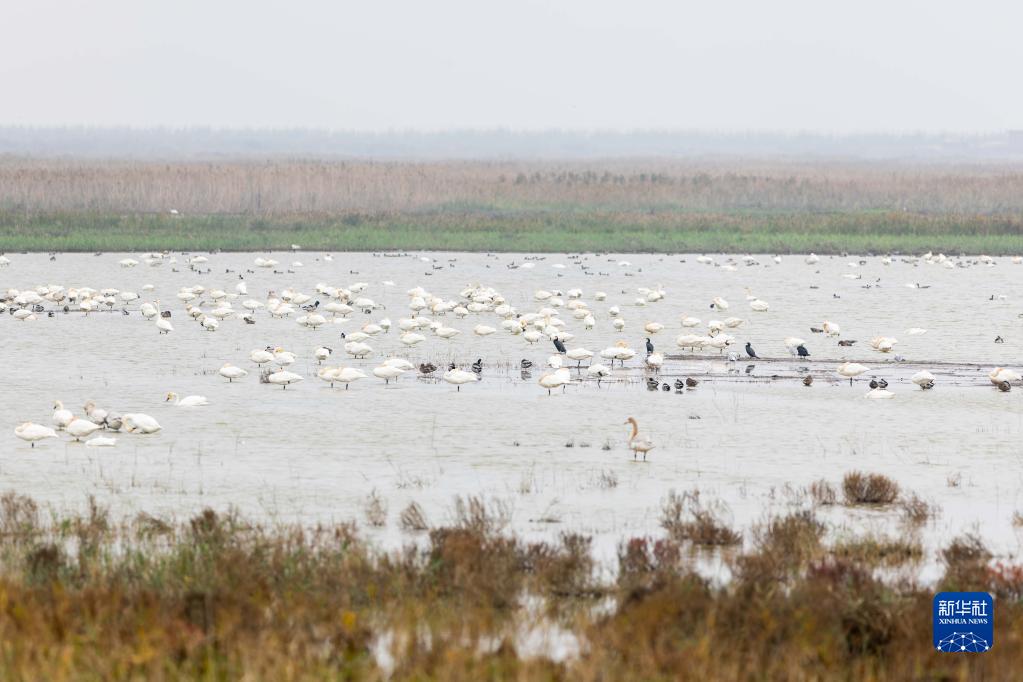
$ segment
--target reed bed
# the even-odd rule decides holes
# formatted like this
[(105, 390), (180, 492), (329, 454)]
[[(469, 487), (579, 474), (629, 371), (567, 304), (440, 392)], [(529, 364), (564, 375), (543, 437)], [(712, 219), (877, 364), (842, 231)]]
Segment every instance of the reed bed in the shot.
[(89, 161), (0, 158), (0, 242), (6, 250), (69, 251), (173, 249), (273, 250), (299, 243), (305, 248), (339, 250), (415, 249), (554, 251), (883, 252), (1015, 253), (1023, 232), (1023, 171), (1005, 164), (972, 166), (733, 161), (610, 160), (599, 162), (347, 162), (284, 160), (204, 162)]
[[(766, 519), (751, 531), (744, 546), (708, 548), (685, 532), (659, 538), (639, 537), (622, 542), (614, 578), (597, 578), (589, 537), (569, 532), (550, 542), (529, 542), (503, 531), (509, 511), (502, 503), (472, 497), (455, 501), (452, 524), (432, 527), (399, 552), (376, 551), (353, 523), (307, 527), (259, 524), (233, 513), (208, 510), (182, 522), (145, 515), (119, 520), (93, 501), (82, 512), (45, 512), (32, 500), (9, 492), (0, 501), (0, 674), (4, 680), (67, 679), (273, 679), (504, 679), (537, 680), (692, 679), (1014, 679), (1023, 632), (1023, 567), (995, 562), (977, 537), (957, 538), (940, 552), (945, 574), (934, 587), (877, 572), (920, 560), (921, 550), (913, 536), (825, 539), (825, 526), (808, 510)], [(977, 656), (934, 653), (930, 643), (930, 604), (935, 589), (986, 589), (996, 594), (996, 643), (990, 652)], [(709, 552), (721, 557), (733, 575), (724, 585), (695, 571), (695, 558)], [(529, 643), (538, 631), (553, 633), (562, 646), (548, 657)], [(676, 497), (681, 517), (711, 507)]]

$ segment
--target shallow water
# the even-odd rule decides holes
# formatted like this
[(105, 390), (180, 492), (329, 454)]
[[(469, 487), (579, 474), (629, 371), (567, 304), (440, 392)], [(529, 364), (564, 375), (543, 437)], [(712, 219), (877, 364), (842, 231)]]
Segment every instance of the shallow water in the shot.
[[(549, 256), (528, 262), (522, 254), (335, 255), (332, 264), (313, 253), (275, 254), (282, 266), (299, 259), (304, 265), (285, 275), (252, 266), (255, 254), (210, 254), (207, 275), (189, 271), (183, 256), (157, 267), (120, 268), (116, 262), (127, 255), (9, 255), (11, 265), (0, 270), (0, 287), (24, 289), (39, 285), (109, 287), (139, 292), (146, 283), (173, 314), (174, 333), (163, 336), (130, 305), (130, 313), (58, 314), (26, 323), (0, 315), (5, 385), (0, 404), (9, 431), (0, 441), (0, 485), (61, 507), (80, 506), (90, 493), (126, 514), (138, 510), (184, 517), (207, 505), (285, 521), (362, 520), (366, 495), (374, 489), (388, 502), (388, 527), (369, 531), (388, 547), (408, 541), (397, 525), (398, 512), (414, 499), (434, 524), (450, 520), (454, 495), (481, 494), (506, 500), (513, 508), (512, 529), (530, 537), (551, 537), (568, 530), (595, 534), (600, 555), (610, 558), (622, 537), (659, 534), (660, 502), (669, 491), (699, 488), (704, 499), (722, 499), (733, 524), (745, 528), (769, 514), (807, 503), (799, 489), (822, 477), (836, 485), (852, 469), (884, 473), (943, 509), (923, 533), (931, 548), (971, 529), (1004, 556), (1019, 551), (1011, 514), (1023, 506), (1023, 387), (999, 394), (985, 376), (995, 365), (1021, 369), (1023, 267), (999, 258), (990, 266), (963, 259), (957, 268), (872, 258), (854, 269), (855, 258), (824, 257), (814, 266), (795, 256), (728, 268), (701, 264), (692, 256)], [(661, 377), (700, 376), (700, 386), (683, 394), (646, 390), (641, 352), (601, 388), (589, 380), (550, 396), (535, 383), (554, 348), (505, 333), (476, 338), (473, 325), (500, 326), (494, 313), (440, 319), (463, 332), (450, 342), (433, 336), (411, 350), (398, 343), (397, 320), (408, 315), (406, 290), (418, 285), (447, 300), (472, 283), (495, 287), (520, 313), (539, 309), (533, 291), (581, 288), (598, 324), (589, 332), (566, 311), (562, 316), (577, 345), (597, 351), (621, 339), (642, 350), (645, 322), (660, 321), (667, 329), (651, 337), (659, 350), (678, 355), (673, 339), (681, 333), (705, 333), (705, 327), (681, 329), (682, 314), (709, 320), (740, 316), (736, 352), (749, 340), (765, 361), (730, 363), (715, 350), (668, 360)], [(313, 295), (318, 282), (339, 286), (368, 281), (367, 295), (387, 308), (313, 331), (259, 310), (255, 326), (227, 318), (213, 334), (188, 319), (175, 294), (182, 286), (232, 289), (243, 273), (252, 299), (289, 287)], [(115, 412), (145, 412), (157, 418), (164, 429), (154, 436), (119, 434), (117, 447), (91, 449), (76, 443), (48, 441), (33, 450), (13, 436), (13, 427), (26, 419), (48, 425), (54, 399), (78, 412), (88, 398)], [(484, 362), (483, 381), (461, 389), (408, 374), (389, 386), (371, 376), (346, 391), (317, 380), (313, 349), (324, 344), (337, 351), (329, 363), (370, 369), (391, 355), (438, 364)], [(285, 390), (260, 383), (248, 352), (268, 345), (284, 347), (300, 355), (292, 369), (306, 378)], [(892, 529), (895, 512), (834, 507), (821, 512), (837, 534)], [(889, 380), (894, 400), (864, 400), (868, 375), (851, 387), (832, 373), (840, 359), (859, 360)], [(349, 361), (338, 334), (387, 316), (396, 326), (369, 342), (377, 351), (367, 360)], [(648, 463), (634, 463), (626, 445), (628, 415), (657, 443)], [(188, 410), (163, 402), (166, 392), (207, 395), (212, 405)], [(809, 330), (826, 319), (842, 325), (842, 337), (860, 341), (849, 349)], [(807, 339), (812, 363), (791, 359), (781, 342), (790, 334)], [(922, 392), (907, 379), (923, 366), (939, 376), (935, 390)], [(878, 334), (899, 338), (894, 354), (873, 353), (866, 341)], [(663, 287), (666, 299), (640, 308), (633, 304), (641, 287)], [(231, 384), (215, 373), (227, 361), (250, 370), (248, 378)], [(772, 306), (765, 314), (751, 311), (746, 302), (746, 288)], [(606, 309), (619, 304), (627, 328), (616, 333)], [(530, 379), (522, 380), (517, 365), (525, 357), (537, 364)], [(607, 470), (618, 478), (617, 488), (601, 488), (598, 477)], [(731, 303), (727, 312), (708, 309), (714, 295)], [(818, 379), (809, 389), (797, 380), (809, 371)], [(906, 335), (910, 326), (929, 330), (921, 336)], [(608, 292), (607, 302), (593, 301), (596, 290)]]

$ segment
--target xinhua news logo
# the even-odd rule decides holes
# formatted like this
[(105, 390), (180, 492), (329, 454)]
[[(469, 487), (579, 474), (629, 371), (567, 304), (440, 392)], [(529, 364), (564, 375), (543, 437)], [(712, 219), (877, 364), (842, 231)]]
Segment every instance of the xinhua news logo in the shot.
[(982, 653), (988, 651), (993, 645), (993, 617), (994, 605), (992, 596), (986, 592), (942, 592), (935, 596), (933, 602), (933, 641), (936, 651), (952, 653)]

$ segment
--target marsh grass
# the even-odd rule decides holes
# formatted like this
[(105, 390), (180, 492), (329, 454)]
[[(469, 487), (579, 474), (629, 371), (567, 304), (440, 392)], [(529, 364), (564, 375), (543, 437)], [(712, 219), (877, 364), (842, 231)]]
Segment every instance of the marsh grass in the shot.
[(884, 475), (854, 471), (847, 474), (843, 477), (842, 486), (845, 502), (850, 505), (875, 505), (892, 504), (899, 496), (899, 485), (894, 481)]
[[(982, 657), (938, 656), (931, 650), (929, 609), (935, 588), (910, 581), (879, 579), (875, 567), (916, 560), (917, 547), (904, 537), (862, 538), (825, 545), (823, 525), (809, 512), (767, 517), (752, 532), (749, 547), (727, 558), (733, 577), (724, 584), (703, 578), (675, 539), (628, 538), (619, 547), (616, 577), (595, 570), (592, 538), (566, 532), (547, 542), (528, 541), (495, 530), (500, 524), (488, 500), (464, 497), (454, 526), (436, 527), (414, 544), (390, 553), (372, 549), (353, 524), (304, 526), (258, 524), (232, 512), (205, 511), (180, 523), (145, 515), (122, 521), (93, 501), (79, 513), (43, 513), (33, 501), (13, 495), (0, 501), (0, 538), (0, 679), (254, 679), (443, 679), (447, 680), (818, 679), (1013, 679), (1023, 635), (1023, 569), (1013, 564), (990, 564), (990, 553), (976, 537), (958, 538), (940, 553), (945, 569), (941, 586), (991, 590), (997, 597), (998, 645)], [(520, 635), (543, 623), (557, 624), (579, 643), (578, 654), (556, 662), (524, 655)], [(383, 648), (387, 662), (373, 654)]]
[(676, 542), (690, 541), (694, 546), (703, 547), (729, 546), (739, 544), (742, 539), (741, 535), (727, 526), (720, 517), (728, 510), (719, 505), (706, 505), (701, 503), (699, 491), (694, 490), (680, 494), (672, 490), (662, 505), (660, 525), (668, 532), (671, 539)]

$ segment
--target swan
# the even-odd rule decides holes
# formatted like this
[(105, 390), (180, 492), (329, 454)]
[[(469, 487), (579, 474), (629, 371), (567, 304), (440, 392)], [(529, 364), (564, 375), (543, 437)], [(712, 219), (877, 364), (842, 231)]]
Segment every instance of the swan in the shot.
[(870, 370), (870, 368), (858, 363), (847, 362), (840, 365), (836, 370), (839, 375), (850, 379), (850, 386), (853, 382), (853, 378), (861, 374)]
[(345, 344), (345, 352), (355, 358), (361, 358), (366, 356), (373, 352), (373, 348), (367, 344), (359, 342), (350, 342)]
[(402, 358), (389, 358), (382, 364), (389, 366), (394, 367), (403, 371), (410, 371), (415, 369), (415, 365), (408, 361)]
[(582, 347), (570, 349), (566, 352), (566, 358), (577, 362), (577, 366), (581, 366), (582, 361), (588, 361), (593, 357), (594, 353)]
[(319, 364), (328, 359), (332, 353), (332, 349), (325, 347), (320, 347), (314, 350), (314, 356), (317, 360)]
[(60, 400), (54, 402), (52, 420), (58, 429), (65, 429), (72, 421), (74, 417), (71, 411), (64, 408), (63, 404)]
[(755, 299), (751, 301), (750, 300), (749, 305), (752, 310), (758, 312), (765, 312), (769, 310), (769, 304), (761, 299)]
[(602, 379), (611, 376), (611, 371), (607, 366), (598, 363), (590, 365), (587, 369), (587, 376), (597, 379), (598, 388)]
[(480, 379), (475, 373), (455, 368), (448, 371), (442, 377), (445, 382), (455, 385), (460, 392), (460, 386), (464, 384), (473, 383)]
[(547, 367), (554, 369), (561, 369), (563, 365), (563, 361), (561, 355), (551, 355), (546, 362)]
[(368, 378), (366, 374), (357, 368), (344, 367), (335, 371), (332, 382), (343, 383), (345, 384), (345, 389), (347, 390), (352, 382), (362, 379)]
[(303, 380), (303, 377), (295, 373), (282, 369), (270, 374), (267, 378), (268, 382), (275, 385), (281, 385), (282, 389), (286, 390), (288, 384), (297, 383)]
[(100, 425), (96, 424), (89, 420), (75, 417), (64, 429), (73, 437), (75, 441), (79, 441), (83, 438), (88, 436), (102, 428)]
[(876, 389), (872, 389), (866, 393), (864, 397), (870, 399), (887, 399), (894, 398), (895, 394), (883, 388), (878, 388)]
[(798, 355), (798, 348), (805, 345), (806, 341), (800, 338), (791, 336), (784, 339), (784, 344), (789, 353), (794, 356)]
[(96, 424), (105, 425), (109, 416), (109, 412), (103, 409), (97, 408), (93, 400), (85, 402), (83, 409), (87, 417)]
[(218, 370), (218, 374), (223, 377), (229, 379), (229, 383), (236, 379), (240, 379), (246, 376), (248, 373), (247, 371), (230, 363), (226, 363)]
[(701, 319), (696, 317), (688, 316), (684, 316), (681, 320), (681, 327), (698, 327), (701, 323)]
[(913, 327), (908, 329), (906, 333), (910, 335), (920, 335), (925, 334), (928, 330), (921, 328), (917, 327)]
[(152, 417), (143, 413), (129, 413), (122, 416), (123, 424), (123, 430), (131, 433), (152, 434), (158, 432), (162, 428), (156, 420)]
[(933, 388), (935, 377), (928, 370), (923, 370), (918, 372), (911, 377), (911, 381), (925, 390)]
[(474, 327), (474, 333), (479, 336), (487, 336), (496, 332), (496, 329), (492, 327), (480, 324)]
[(821, 328), (824, 333), (830, 336), (839, 336), (841, 331), (840, 326), (827, 320), (825, 320), (822, 324)]
[(397, 379), (405, 370), (386, 364), (373, 368), (372, 372), (374, 376), (385, 380), (385, 384), (389, 384), (389, 381), (393, 379)]
[(815, 253), (810, 253), (804, 260), (805, 263), (811, 265), (816, 264), (821, 260)]
[(1021, 381), (1021, 375), (1013, 370), (999, 367), (997, 367), (988, 374), (989, 378), (992, 384), (997, 385), (1003, 382), (1009, 382), (1009, 383)]
[(51, 428), (30, 422), (25, 422), (14, 428), (15, 435), (20, 439), (30, 443), (33, 448), (36, 442), (47, 438), (58, 438), (57, 433)]
[(656, 371), (660, 369), (664, 362), (664, 357), (662, 353), (658, 352), (655, 352), (645, 357), (645, 363), (647, 367)]
[(170, 392), (166, 395), (165, 402), (173, 402), (174, 405), (180, 407), (191, 407), (204, 406), (210, 404), (205, 396), (192, 395), (181, 398), (174, 392)]
[(112, 437), (96, 436), (96, 437), (86, 440), (84, 444), (88, 447), (112, 447), (116, 445), (117, 439)]
[(550, 396), (552, 389), (560, 387), (564, 390), (564, 387), (571, 382), (570, 370), (566, 368), (560, 368), (555, 371), (541, 376), (538, 382), (542, 387), (547, 389)]
[(274, 350), (273, 361), (279, 366), (283, 368), (292, 364), (296, 361), (296, 357), (293, 352), (287, 351), (279, 347)]
[(642, 453), (645, 462), (647, 453), (655, 447), (653, 441), (647, 436), (639, 436), (638, 429), (638, 424), (634, 417), (630, 417), (623, 423), (632, 425), (632, 431), (628, 441), (629, 447), (633, 452), (635, 459), (638, 453)]
[(401, 343), (407, 346), (413, 346), (426, 340), (426, 337), (420, 334), (412, 332), (407, 332), (402, 334), (399, 339)]
[(869, 345), (876, 351), (884, 353), (891, 352), (893, 349), (894, 345), (898, 343), (897, 338), (878, 336), (871, 339)]
[(161, 318), (156, 320), (155, 324), (158, 329), (160, 334), (168, 334), (173, 331), (173, 327), (169, 321), (164, 318)]
[(140, 306), (140, 311), (144, 318), (148, 320), (153, 318), (157, 316), (159, 311), (152, 303), (146, 302)]

